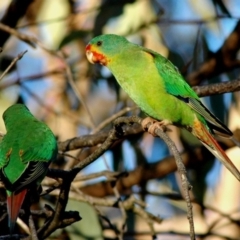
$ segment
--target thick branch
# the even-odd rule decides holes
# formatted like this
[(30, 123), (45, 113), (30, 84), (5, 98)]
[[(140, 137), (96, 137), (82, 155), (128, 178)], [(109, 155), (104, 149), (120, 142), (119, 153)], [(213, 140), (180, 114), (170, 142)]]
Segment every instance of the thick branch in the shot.
[[(109, 131), (103, 131), (93, 135), (86, 135), (81, 137), (77, 137), (72, 139), (67, 140), (63, 142), (59, 142), (58, 145), (59, 151), (61, 151), (63, 152), (77, 149), (85, 147), (91, 147), (96, 146), (101, 143), (102, 143), (106, 140), (110, 133)], [(127, 126), (124, 129), (123, 136), (122, 134), (121, 138), (129, 137), (143, 132), (143, 131), (141, 126), (136, 124), (137, 125), (132, 125), (131, 127)]]
[(198, 94), (199, 97), (209, 96), (212, 95), (223, 94), (223, 93), (239, 91), (240, 89), (240, 79), (236, 79), (236, 80), (226, 82), (211, 84), (204, 86), (197, 86), (193, 87), (194, 91)]

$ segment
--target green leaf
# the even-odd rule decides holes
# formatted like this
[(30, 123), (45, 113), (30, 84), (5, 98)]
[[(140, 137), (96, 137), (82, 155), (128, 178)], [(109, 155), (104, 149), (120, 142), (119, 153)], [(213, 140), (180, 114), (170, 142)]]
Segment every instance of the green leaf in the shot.
[(102, 232), (102, 228), (99, 221), (98, 216), (96, 212), (93, 207), (89, 204), (84, 202), (80, 202), (75, 200), (69, 200), (68, 203), (66, 210), (74, 210), (79, 211), (80, 215), (82, 218), (82, 220), (71, 225), (64, 229), (68, 232), (69, 236), (71, 240), (103, 240)]

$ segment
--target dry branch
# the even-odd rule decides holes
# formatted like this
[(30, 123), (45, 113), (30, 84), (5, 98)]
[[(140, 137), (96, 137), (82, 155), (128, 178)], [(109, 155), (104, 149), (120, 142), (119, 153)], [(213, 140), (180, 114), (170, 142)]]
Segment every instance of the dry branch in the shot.
[(16, 62), (20, 60), (27, 51), (26, 49), (26, 51), (19, 53), (18, 56), (17, 55), (6, 69), (1, 75), (0, 78), (0, 82), (4, 77), (9, 71), (16, 63)]
[[(176, 162), (177, 168), (181, 178), (181, 181), (183, 189), (185, 200), (187, 204), (187, 216), (189, 221), (190, 229), (190, 236), (191, 240), (195, 240), (195, 234), (193, 217), (192, 206), (190, 197), (190, 193), (189, 193), (192, 188), (188, 180), (187, 175), (186, 169), (183, 163), (182, 159), (178, 150), (176, 146), (172, 140), (164, 133), (163, 129), (159, 128), (155, 129), (155, 133), (158, 137), (162, 138), (169, 148), (170, 151), (172, 152)], [(138, 119), (134, 119), (134, 121), (139, 123), (140, 124), (142, 120), (140, 118)]]
[(203, 63), (202, 64), (197, 70), (191, 73), (187, 76), (187, 81), (193, 86), (200, 84), (201, 81), (218, 75), (222, 73), (227, 72), (235, 68), (240, 67), (240, 62), (237, 58), (237, 54), (239, 49), (240, 49), (240, 22), (239, 20), (236, 26), (232, 32), (227, 38), (220, 49), (216, 52), (212, 54), (210, 58)]
[[(4, 25), (12, 28), (16, 27), (17, 23), (18, 22), (20, 18), (24, 16), (29, 6), (33, 1), (34, 0), (16, 0), (14, 1), (10, 1), (10, 3), (7, 10), (6, 11), (0, 22), (2, 27), (2, 24), (5, 24)], [(4, 47), (3, 46), (12, 33), (9, 32), (2, 29), (0, 31), (1, 38), (0, 39), (0, 47)]]
[(198, 95), (200, 97), (210, 96), (220, 94), (231, 92), (235, 92), (240, 90), (240, 79), (235, 79), (237, 80), (234, 80), (226, 82), (211, 84), (209, 84), (205, 86), (197, 86), (193, 87), (194, 90)]
[[(104, 142), (110, 134), (109, 131), (102, 131), (93, 135), (87, 135), (70, 139), (63, 142), (59, 142), (58, 144), (59, 150), (63, 152), (77, 149), (87, 147), (92, 147)], [(142, 127), (139, 125), (134, 125), (130, 127), (126, 126), (126, 127), (124, 130), (123, 137), (129, 137), (143, 132)]]

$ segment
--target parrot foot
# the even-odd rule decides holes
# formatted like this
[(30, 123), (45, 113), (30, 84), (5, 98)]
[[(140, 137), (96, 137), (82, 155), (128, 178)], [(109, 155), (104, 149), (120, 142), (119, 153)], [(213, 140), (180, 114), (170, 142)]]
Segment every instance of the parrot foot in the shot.
[(157, 120), (150, 117), (148, 117), (144, 119), (143, 120), (141, 124), (144, 130), (149, 132), (149, 133), (155, 137), (158, 135), (155, 134), (155, 130), (159, 128), (161, 128), (164, 132), (166, 131), (170, 131), (167, 127), (167, 125), (169, 125), (172, 123), (168, 120), (157, 121)]
[(152, 125), (157, 122), (157, 120), (150, 117), (145, 117), (147, 118), (144, 118), (141, 124), (142, 128), (145, 130), (143, 131), (148, 131), (150, 125)]

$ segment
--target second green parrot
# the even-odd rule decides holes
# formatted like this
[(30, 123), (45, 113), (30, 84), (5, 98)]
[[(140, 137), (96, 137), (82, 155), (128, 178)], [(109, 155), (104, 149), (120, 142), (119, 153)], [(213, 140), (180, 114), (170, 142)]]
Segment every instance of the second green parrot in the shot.
[(55, 136), (46, 124), (36, 119), (24, 104), (15, 104), (11, 106), (4, 112), (3, 117), (7, 132), (0, 144), (0, 177), (6, 187), (7, 193), (7, 204), (9, 219), (9, 223), (10, 233), (12, 233), (18, 214), (28, 190), (32, 187), (39, 185), (45, 175), (50, 163), (57, 155), (57, 142)]
[(185, 128), (200, 140), (231, 172), (240, 182), (240, 173), (216, 141), (212, 135), (215, 134), (225, 137), (232, 137), (233, 135), (231, 131), (202, 104), (198, 96), (183, 78), (175, 66), (167, 59), (156, 52), (132, 43), (125, 38), (121, 36), (110, 34), (98, 36), (92, 39), (86, 47), (86, 56), (91, 63), (99, 63), (109, 68), (121, 86), (144, 112), (151, 117), (160, 121), (163, 125), (174, 124)]

